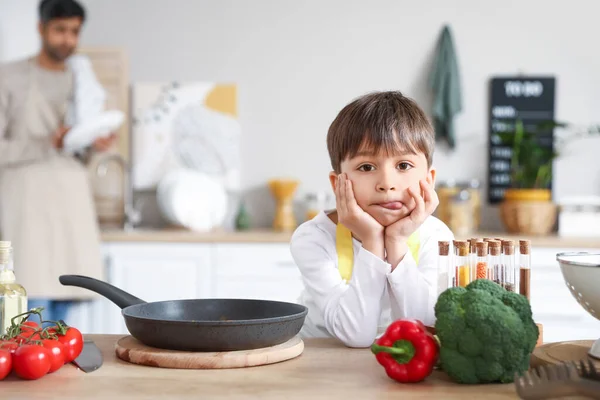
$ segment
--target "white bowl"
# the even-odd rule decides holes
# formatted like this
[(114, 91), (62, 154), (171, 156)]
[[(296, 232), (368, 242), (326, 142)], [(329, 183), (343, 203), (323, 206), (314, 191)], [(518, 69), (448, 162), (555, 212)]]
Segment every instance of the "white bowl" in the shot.
[[(578, 252), (566, 252), (562, 253), (558, 253), (557, 257), (564, 280), (570, 292), (580, 305), (592, 316), (600, 320), (600, 253)], [(600, 359), (600, 338), (593, 345), (588, 354), (593, 358)]]

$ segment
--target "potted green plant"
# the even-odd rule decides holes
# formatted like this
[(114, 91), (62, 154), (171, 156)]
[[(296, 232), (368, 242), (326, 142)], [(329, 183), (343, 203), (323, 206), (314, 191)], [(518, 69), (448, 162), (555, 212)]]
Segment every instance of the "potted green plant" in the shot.
[[(548, 234), (554, 227), (557, 215), (557, 205), (553, 202), (550, 187), (552, 180), (552, 170), (553, 162), (559, 155), (557, 149), (569, 140), (600, 132), (597, 126), (582, 130), (574, 130), (570, 124), (553, 121), (547, 121), (539, 124), (534, 128), (525, 129), (523, 122), (517, 119), (513, 132), (501, 132), (499, 136), (503, 144), (511, 147), (512, 151), (510, 165), (511, 185), (504, 193), (504, 199), (500, 205), (500, 216), (509, 233), (539, 235)], [(565, 137), (556, 136), (552, 148), (540, 145), (540, 135), (556, 128), (564, 128), (567, 133)]]

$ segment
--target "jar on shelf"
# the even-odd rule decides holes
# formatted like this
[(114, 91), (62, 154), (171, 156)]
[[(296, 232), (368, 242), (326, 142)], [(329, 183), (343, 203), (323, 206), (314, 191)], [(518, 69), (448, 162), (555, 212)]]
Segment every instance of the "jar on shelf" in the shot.
[(469, 236), (475, 229), (475, 219), (472, 207), (470, 190), (463, 189), (451, 198), (448, 209), (448, 224), (455, 236)]
[(306, 196), (306, 220), (309, 220), (315, 217), (319, 212), (324, 211), (327, 207), (328, 195), (324, 192), (316, 192), (314, 193), (308, 193)]
[(452, 205), (456, 196), (466, 196), (463, 192), (468, 192), (468, 206), (472, 215), (473, 223), (472, 231), (476, 231), (480, 228), (481, 212), (481, 186), (479, 180), (473, 179), (469, 181), (459, 182), (451, 180), (439, 183), (436, 188), (439, 200), (439, 204), (436, 210), (435, 215), (446, 224), (450, 226), (451, 222)]

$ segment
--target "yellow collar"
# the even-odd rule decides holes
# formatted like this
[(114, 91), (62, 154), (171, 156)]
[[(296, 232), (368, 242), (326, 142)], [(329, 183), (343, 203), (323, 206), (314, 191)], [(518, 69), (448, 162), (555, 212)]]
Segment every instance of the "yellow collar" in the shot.
[[(352, 276), (354, 258), (352, 232), (343, 225), (338, 223), (336, 226), (336, 248), (338, 260), (338, 269), (343, 279), (347, 282), (349, 282)], [(410, 236), (408, 240), (408, 245), (414, 260), (418, 265), (418, 260), (420, 244), (419, 232), (417, 231)]]

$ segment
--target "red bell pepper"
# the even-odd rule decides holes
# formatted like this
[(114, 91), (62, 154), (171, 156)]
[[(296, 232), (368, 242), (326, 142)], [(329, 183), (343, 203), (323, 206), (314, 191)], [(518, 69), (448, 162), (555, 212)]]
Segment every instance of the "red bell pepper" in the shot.
[(401, 383), (409, 383), (420, 382), (430, 375), (437, 362), (439, 354), (438, 342), (419, 320), (399, 320), (390, 324), (383, 336), (376, 340), (371, 347), (371, 351), (376, 355), (376, 359), (385, 369), (388, 376)]

